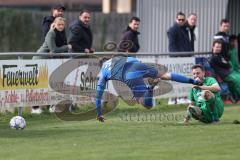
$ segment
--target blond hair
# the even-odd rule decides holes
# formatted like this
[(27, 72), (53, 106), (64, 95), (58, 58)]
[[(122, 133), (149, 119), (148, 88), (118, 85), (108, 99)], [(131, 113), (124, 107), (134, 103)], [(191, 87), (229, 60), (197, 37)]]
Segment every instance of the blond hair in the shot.
[(65, 23), (65, 21), (66, 19), (62, 17), (56, 17), (54, 21), (53, 22), (50, 27), (51, 29), (55, 28), (55, 24), (61, 21)]

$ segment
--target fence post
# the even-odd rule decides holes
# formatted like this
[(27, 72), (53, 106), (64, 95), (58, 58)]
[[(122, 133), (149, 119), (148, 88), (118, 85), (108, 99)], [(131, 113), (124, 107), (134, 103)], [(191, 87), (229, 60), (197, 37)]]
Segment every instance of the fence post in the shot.
[[(23, 108), (23, 106), (19, 106), (18, 109), (18, 116), (22, 116)], [(18, 56), (18, 60), (20, 60), (24, 58), (22, 56)]]

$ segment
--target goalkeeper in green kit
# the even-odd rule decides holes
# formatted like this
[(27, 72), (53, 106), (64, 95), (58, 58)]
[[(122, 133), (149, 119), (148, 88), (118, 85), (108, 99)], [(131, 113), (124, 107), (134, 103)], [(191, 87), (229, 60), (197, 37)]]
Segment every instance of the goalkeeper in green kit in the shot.
[(205, 72), (203, 66), (197, 64), (192, 67), (192, 74), (194, 79), (196, 80), (200, 80), (202, 81), (202, 85), (193, 85), (192, 89), (191, 89), (189, 94), (189, 98), (191, 102), (187, 109), (187, 115), (185, 118), (184, 122), (187, 123), (189, 122), (191, 118), (193, 118), (200, 121), (204, 123), (215, 123), (219, 121), (224, 111), (224, 104), (221, 98), (220, 93), (221, 88), (215, 78), (211, 77), (205, 77)]

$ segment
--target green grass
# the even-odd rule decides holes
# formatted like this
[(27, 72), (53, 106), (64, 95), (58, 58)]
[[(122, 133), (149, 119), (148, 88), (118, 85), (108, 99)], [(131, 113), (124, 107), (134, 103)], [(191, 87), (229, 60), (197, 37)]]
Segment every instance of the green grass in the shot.
[(75, 122), (67, 122), (57, 119), (54, 115), (46, 114), (36, 116), (26, 115), (27, 129), (20, 131), (9, 129), (8, 123), (13, 114), (0, 115), (0, 160), (41, 160), (45, 159), (54, 160), (100, 160), (124, 160), (147, 160), (161, 159), (168, 160), (198, 160), (239, 159), (240, 155), (239, 149), (240, 147), (240, 125), (231, 123), (236, 119), (240, 119), (240, 106), (229, 106), (225, 107), (225, 112), (220, 124), (214, 125), (208, 125), (193, 121), (188, 125), (179, 124), (178, 122), (185, 113), (183, 106), (166, 106), (164, 104), (149, 111), (140, 106), (127, 107), (122, 101), (118, 108), (112, 113), (106, 116), (107, 119), (105, 123), (100, 123), (95, 120)]

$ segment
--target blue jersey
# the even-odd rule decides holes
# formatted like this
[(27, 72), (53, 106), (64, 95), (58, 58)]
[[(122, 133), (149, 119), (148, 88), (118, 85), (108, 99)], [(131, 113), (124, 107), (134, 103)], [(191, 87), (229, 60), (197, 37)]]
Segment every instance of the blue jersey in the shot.
[(128, 85), (128, 87), (132, 90), (135, 97), (140, 97), (143, 95), (147, 88), (143, 80), (144, 77), (157, 77), (157, 70), (153, 67), (148, 66), (142, 63), (135, 58), (131, 57), (115, 57), (103, 63), (103, 65), (98, 76), (99, 78), (97, 85), (96, 103), (96, 107), (98, 115), (101, 115), (101, 100), (106, 84), (108, 80), (117, 80), (123, 82)]
[(124, 76), (123, 78), (126, 68), (129, 64), (137, 62), (140, 63), (136, 58), (130, 57), (114, 57), (114, 58), (107, 60), (109, 61), (104, 62), (99, 75), (99, 84), (101, 80), (102, 79), (109, 80), (113, 80), (124, 81)]

